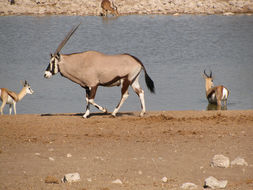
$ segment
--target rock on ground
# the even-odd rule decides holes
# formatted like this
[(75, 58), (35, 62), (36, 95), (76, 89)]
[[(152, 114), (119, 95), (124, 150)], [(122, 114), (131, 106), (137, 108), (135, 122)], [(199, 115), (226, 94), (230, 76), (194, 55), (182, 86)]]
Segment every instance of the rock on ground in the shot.
[(245, 160), (245, 159), (238, 157), (236, 159), (231, 162), (232, 167), (234, 165), (244, 166), (248, 166), (248, 164)]
[(68, 173), (70, 174), (66, 174), (62, 180), (62, 182), (65, 182), (63, 183), (67, 182), (71, 183), (72, 182), (76, 182), (80, 180), (80, 174), (78, 173)]
[(230, 162), (229, 158), (223, 155), (215, 155), (212, 160), (211, 165), (213, 167), (215, 167), (228, 168), (230, 164)]
[(114, 184), (123, 184), (121, 180), (119, 179), (117, 179), (111, 182)]
[(196, 184), (192, 183), (188, 183), (190, 182), (182, 184), (181, 189), (190, 189), (191, 190), (199, 188), (198, 187)]
[(209, 187), (213, 189), (220, 188), (225, 188), (228, 182), (227, 180), (218, 180), (212, 176), (208, 177), (206, 180), (205, 178), (205, 182), (204, 187)]

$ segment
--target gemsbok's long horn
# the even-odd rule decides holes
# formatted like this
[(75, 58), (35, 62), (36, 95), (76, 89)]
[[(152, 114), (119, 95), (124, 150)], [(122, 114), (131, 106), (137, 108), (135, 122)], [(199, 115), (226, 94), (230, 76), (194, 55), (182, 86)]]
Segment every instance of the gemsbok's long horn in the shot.
[(81, 23), (78, 24), (78, 25), (72, 28), (61, 43), (60, 43), (55, 52), (54, 55), (58, 54), (70, 38), (77, 29)]

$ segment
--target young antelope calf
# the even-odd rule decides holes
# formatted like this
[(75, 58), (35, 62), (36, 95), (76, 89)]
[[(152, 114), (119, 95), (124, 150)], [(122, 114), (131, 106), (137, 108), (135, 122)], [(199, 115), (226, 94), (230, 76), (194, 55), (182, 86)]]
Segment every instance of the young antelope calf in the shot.
[(119, 15), (117, 9), (117, 8), (112, 1), (112, 5), (111, 2), (108, 0), (102, 0), (101, 5), (102, 10), (103, 12), (103, 16), (107, 16), (108, 12), (109, 11), (110, 11), (112, 15), (116, 15), (117, 16)]
[(9, 103), (9, 113), (11, 116), (12, 110), (12, 106), (14, 109), (14, 113), (16, 116), (16, 103), (21, 100), (22, 100), (25, 95), (28, 94), (33, 94), (33, 90), (32, 90), (30, 85), (29, 85), (26, 80), (25, 82), (22, 82), (23, 86), (22, 90), (18, 93), (18, 94), (9, 90), (5, 88), (1, 88), (0, 91), (0, 99), (2, 102), (1, 108), (0, 106), (1, 115), (3, 115), (3, 109), (7, 103), (8, 105)]
[(226, 88), (222, 85), (218, 86), (214, 86), (213, 82), (212, 71), (211, 71), (210, 75), (207, 75), (204, 69), (204, 73), (203, 76), (205, 80), (206, 95), (207, 99), (208, 100), (210, 104), (218, 104), (216, 105), (221, 106), (223, 101), (224, 105), (225, 106), (226, 106), (227, 100), (229, 93), (228, 89)]

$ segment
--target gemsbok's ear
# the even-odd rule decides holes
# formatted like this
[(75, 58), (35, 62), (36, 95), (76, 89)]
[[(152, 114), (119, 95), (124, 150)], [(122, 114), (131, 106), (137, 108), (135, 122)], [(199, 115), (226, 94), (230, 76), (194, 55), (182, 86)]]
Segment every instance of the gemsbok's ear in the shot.
[(57, 60), (59, 60), (60, 59), (60, 55), (59, 51), (56, 55)]

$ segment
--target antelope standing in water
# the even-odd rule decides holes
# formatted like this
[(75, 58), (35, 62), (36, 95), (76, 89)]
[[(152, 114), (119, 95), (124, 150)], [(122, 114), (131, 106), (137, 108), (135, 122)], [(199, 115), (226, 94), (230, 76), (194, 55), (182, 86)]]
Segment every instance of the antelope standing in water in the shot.
[(65, 38), (59, 45), (55, 52), (51, 56), (49, 64), (45, 72), (44, 77), (49, 79), (52, 75), (56, 75), (59, 71), (61, 75), (78, 84), (86, 90), (86, 103), (87, 101), (86, 111), (83, 117), (86, 118), (90, 115), (90, 104), (94, 105), (94, 106), (106, 114), (107, 110), (94, 102), (94, 100), (98, 86), (112, 87), (113, 86), (121, 86), (121, 100), (112, 113), (113, 116), (115, 116), (124, 102), (128, 96), (128, 87), (131, 86), (140, 99), (142, 110), (139, 116), (143, 116), (146, 110), (145, 106), (144, 95), (144, 91), (142, 90), (138, 81), (141, 70), (143, 70), (145, 75), (145, 81), (148, 88), (152, 93), (155, 90), (153, 81), (149, 76), (144, 66), (141, 61), (137, 58), (129, 54), (108, 55), (95, 51), (88, 51), (79, 53), (65, 54), (61, 54), (59, 53), (73, 33), (74, 33), (80, 24), (70, 31)]
[(112, 3), (108, 0), (102, 0), (101, 5), (102, 10), (103, 12), (103, 16), (107, 16), (109, 11), (110, 11), (112, 15), (116, 15), (117, 16), (119, 15), (117, 9), (118, 8), (114, 5), (113, 1)]
[(16, 103), (21, 100), (22, 100), (25, 95), (28, 94), (33, 94), (33, 90), (32, 90), (30, 85), (29, 85), (26, 80), (25, 82), (22, 82), (23, 86), (22, 90), (18, 93), (18, 94), (9, 90), (5, 88), (1, 88), (0, 91), (0, 99), (2, 102), (2, 104), (0, 108), (1, 114), (2, 116), (3, 114), (3, 110), (6, 104), (9, 104), (9, 113), (11, 116), (12, 110), (12, 106), (14, 109), (14, 113), (16, 116)]
[(216, 104), (220, 107), (222, 104), (223, 101), (225, 107), (227, 103), (227, 100), (229, 93), (228, 89), (222, 85), (218, 86), (214, 86), (213, 81), (212, 72), (211, 70), (210, 75), (207, 75), (204, 69), (204, 73), (203, 76), (205, 80), (205, 82), (206, 96), (210, 104)]

